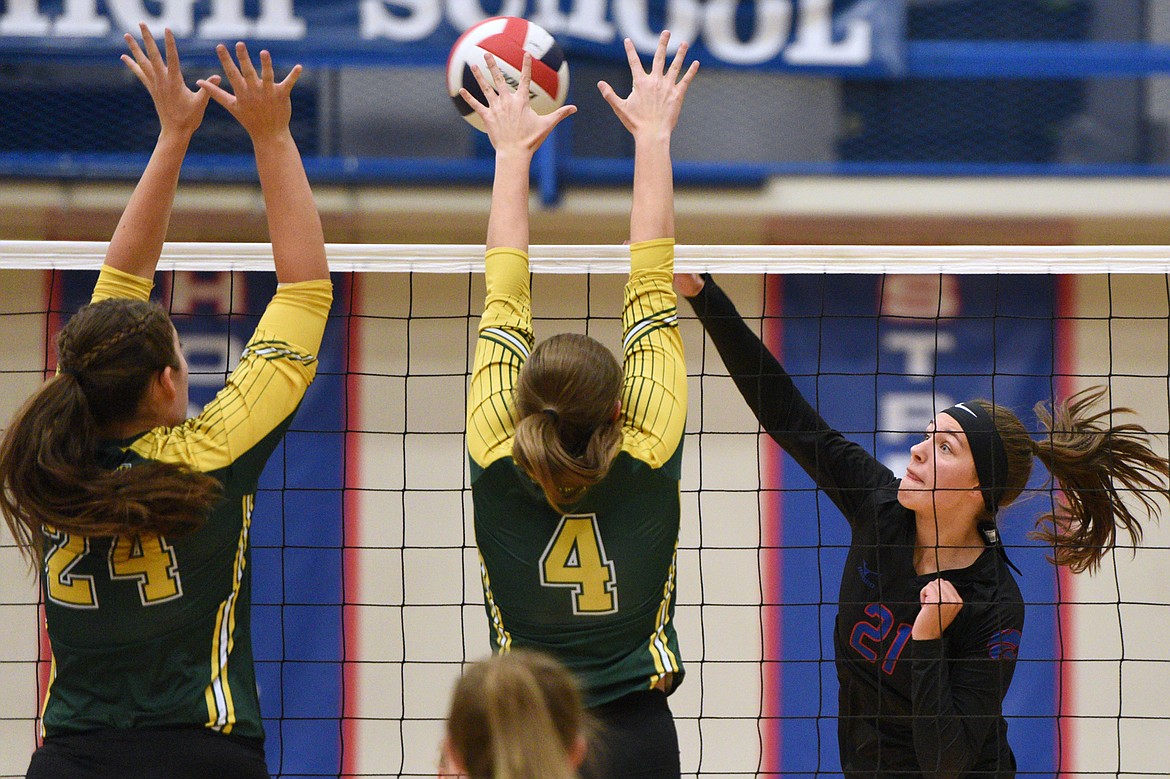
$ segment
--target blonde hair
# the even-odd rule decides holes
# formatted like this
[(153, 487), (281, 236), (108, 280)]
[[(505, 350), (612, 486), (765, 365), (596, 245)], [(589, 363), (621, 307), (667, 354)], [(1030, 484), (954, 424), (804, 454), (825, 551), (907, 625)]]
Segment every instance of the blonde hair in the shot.
[(455, 688), (447, 721), (447, 743), (461, 769), (474, 779), (573, 779), (577, 776), (574, 758), (580, 741), (587, 736), (587, 718), (579, 690), (571, 674), (560, 663), (541, 653), (522, 649), (470, 665)]
[(513, 457), (517, 465), (539, 484), (549, 504), (558, 510), (578, 500), (586, 490), (604, 478), (620, 449), (622, 439), (621, 424), (615, 412), (621, 399), (623, 380), (621, 368), (610, 351), (594, 339), (584, 335), (566, 333), (554, 336), (538, 344), (522, 368), (515, 389), (515, 403), (518, 420), (513, 443)]
[(1108, 393), (1108, 387), (1098, 386), (1078, 392), (1050, 410), (1045, 403), (1038, 403), (1033, 409), (1045, 433), (1039, 441), (1033, 439), (1014, 412), (986, 401), (976, 401), (991, 415), (1002, 440), (1008, 461), (1008, 476), (999, 505), (1007, 506), (1022, 493), (1030, 477), (1033, 457), (1045, 465), (1058, 489), (1053, 510), (1040, 516), (1031, 537), (1048, 543), (1053, 547), (1052, 563), (1068, 566), (1073, 573), (1096, 570), (1103, 556), (1116, 544), (1118, 529), (1124, 530), (1135, 545), (1142, 537), (1142, 524), (1123, 499), (1125, 493), (1134, 496), (1150, 518), (1154, 513), (1156, 496), (1168, 496), (1167, 479), (1170, 475), (1170, 464), (1149, 447), (1150, 432), (1137, 423), (1112, 423), (1115, 416), (1134, 413), (1128, 408), (1091, 409)]

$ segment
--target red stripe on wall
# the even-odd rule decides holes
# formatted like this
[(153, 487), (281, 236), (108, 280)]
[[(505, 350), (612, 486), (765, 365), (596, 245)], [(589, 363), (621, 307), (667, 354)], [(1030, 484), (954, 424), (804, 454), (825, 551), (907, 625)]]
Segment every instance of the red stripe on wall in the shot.
[(359, 439), (356, 431), (361, 429), (361, 413), (359, 389), (361, 374), (362, 319), (354, 315), (361, 288), (361, 274), (354, 273), (348, 275), (348, 292), (345, 303), (346, 321), (344, 351), (346, 361), (345, 436), (343, 478), (345, 487), (343, 502), (343, 574), (342, 697), (341, 750), (342, 776), (356, 776), (360, 741), (357, 728), (359, 691), (361, 687), (360, 668), (361, 649), (358, 638), (360, 634), (360, 615), (356, 604), (360, 602), (361, 572), (357, 555), (360, 530), (360, 474)]
[[(1071, 777), (1075, 770), (1071, 748), (1074, 736), (1073, 729), (1075, 709), (1073, 664), (1065, 659), (1074, 655), (1075, 591), (1074, 577), (1067, 567), (1057, 567), (1057, 590), (1059, 602), (1056, 624), (1055, 645), (1058, 649), (1060, 666), (1056, 696), (1056, 709), (1058, 713), (1055, 764), (1060, 778)], [(1060, 398), (1068, 397), (1076, 389), (1074, 379), (1077, 372), (1075, 325), (1077, 282), (1076, 276), (1060, 275), (1053, 279), (1056, 291), (1055, 317), (1054, 390)]]
[[(761, 583), (764, 599), (762, 622), (763, 632), (761, 730), (762, 745), (761, 764), (762, 776), (779, 775), (781, 771), (782, 739), (781, 719), (782, 713), (782, 623), (779, 606), (782, 594), (782, 496), (783, 478), (781, 448), (768, 436), (760, 436), (761, 498)], [(761, 336), (768, 348), (783, 361), (783, 322), (781, 318), (783, 294), (783, 277), (778, 275), (764, 277), (764, 317)]]

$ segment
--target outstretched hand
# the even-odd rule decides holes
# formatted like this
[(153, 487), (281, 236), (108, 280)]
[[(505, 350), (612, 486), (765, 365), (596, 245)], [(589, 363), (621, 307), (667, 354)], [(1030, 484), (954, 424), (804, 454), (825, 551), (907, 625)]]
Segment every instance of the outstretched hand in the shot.
[(484, 54), (491, 79), (486, 77), (477, 65), (472, 65), (471, 69), (485, 97), (486, 105), (478, 100), (466, 88), (460, 89), (460, 95), (483, 121), (490, 140), (497, 152), (518, 151), (531, 154), (540, 146), (557, 124), (577, 110), (574, 105), (566, 105), (546, 115), (537, 114), (531, 106), (530, 88), (532, 63), (531, 55), (526, 52), (523, 56), (521, 75), (516, 90), (510, 88), (494, 57), (490, 54)]
[(166, 54), (164, 58), (146, 24), (141, 22), (140, 31), (143, 42), (141, 47), (130, 33), (123, 35), (131, 54), (122, 54), (121, 59), (147, 89), (151, 96), (162, 127), (162, 132), (177, 132), (190, 136), (200, 125), (210, 98), (210, 93), (205, 85), (215, 86), (219, 84), (220, 76), (213, 76), (205, 81), (198, 82), (201, 87), (197, 90), (190, 90), (184, 82), (174, 36), (169, 28), (165, 29), (165, 44)]
[(660, 36), (649, 72), (645, 72), (633, 43), (628, 37), (624, 42), (633, 80), (632, 91), (626, 99), (620, 98), (606, 81), (599, 82), (598, 87), (603, 97), (629, 132), (636, 137), (644, 134), (669, 135), (676, 125), (687, 89), (698, 71), (699, 63), (694, 60), (684, 73), (682, 67), (688, 47), (686, 43), (681, 44), (670, 66), (664, 70), (670, 33), (664, 30)]
[(295, 65), (282, 81), (276, 83), (270, 53), (265, 50), (260, 51), (261, 69), (258, 73), (252, 62), (245, 44), (239, 41), (235, 47), (238, 66), (222, 43), (217, 46), (216, 51), (233, 92), (227, 92), (209, 79), (196, 82), (209, 92), (211, 97), (232, 114), (248, 133), (254, 143), (288, 133), (291, 116), (291, 92), (302, 71), (302, 65)]

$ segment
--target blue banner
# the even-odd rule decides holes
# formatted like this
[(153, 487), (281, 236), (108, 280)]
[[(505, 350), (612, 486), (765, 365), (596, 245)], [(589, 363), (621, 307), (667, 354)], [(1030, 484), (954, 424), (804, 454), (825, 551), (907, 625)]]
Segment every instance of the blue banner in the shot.
[[(347, 335), (343, 310), (348, 304), (350, 276), (334, 277), (334, 308), (319, 354), (317, 378), (309, 390), (287, 435), (269, 460), (259, 483), (251, 527), (252, 566), (252, 641), (271, 774), (285, 777), (338, 775), (342, 759), (343, 660), (343, 542)], [(190, 367), (189, 416), (197, 415), (223, 386), (275, 290), (276, 281), (273, 273), (158, 273), (153, 298), (169, 309)], [(58, 274), (51, 307), (67, 317), (90, 300), (97, 273), (70, 272)]]
[(459, 33), (491, 16), (524, 16), (556, 36), (568, 55), (626, 61), (622, 41), (628, 36), (643, 53), (653, 53), (660, 29), (671, 29), (674, 45), (686, 41), (703, 64), (799, 71), (839, 71), (875, 75), (899, 74), (904, 70), (905, 0), (296, 0), (24, 0), (7, 0), (0, 14), (0, 56), (45, 59), (116, 57), (124, 51), (123, 32), (137, 33), (139, 21), (146, 21), (157, 35), (167, 26), (175, 32), (185, 58), (212, 59), (212, 47), (195, 44), (244, 40), (271, 47), (279, 62), (299, 61), (306, 64), (442, 64)]
[[(1036, 428), (1031, 406), (1055, 395), (1055, 283), (1050, 276), (792, 276), (771, 280), (767, 314), (780, 317), (764, 334), (802, 391), (828, 423), (871, 450), (897, 474), (904, 472), (911, 448), (939, 409), (979, 396), (1016, 410), (1030, 430)], [(766, 769), (791, 777), (840, 773), (836, 732), (838, 707), (833, 635), (837, 594), (850, 540), (847, 522), (798, 466), (786, 457), (776, 459), (769, 487), (781, 490), (778, 516), (764, 517), (775, 525), (764, 534), (778, 543), (779, 571), (770, 597), (776, 616), (769, 621), (775, 666), (769, 694), (779, 697)], [(1016, 672), (1004, 706), (1020, 775), (1051, 776), (1057, 769), (1060, 652), (1058, 636), (1059, 573), (1046, 559), (1048, 548), (1025, 537), (1047, 501), (1022, 501), (1000, 513), (999, 527), (1012, 560), (1024, 573), (1017, 578), (1028, 611)], [(1031, 488), (1042, 488), (1045, 475), (1037, 466)]]

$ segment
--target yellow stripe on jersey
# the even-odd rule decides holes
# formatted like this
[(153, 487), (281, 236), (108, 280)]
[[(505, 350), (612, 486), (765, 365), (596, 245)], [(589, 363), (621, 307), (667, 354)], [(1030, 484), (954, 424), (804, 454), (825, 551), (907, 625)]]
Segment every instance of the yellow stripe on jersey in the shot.
[(625, 289), (623, 356), (624, 384), (622, 398), (623, 429), (624, 433), (623, 450), (652, 467), (660, 467), (672, 457), (682, 440), (687, 407), (687, 376), (682, 341), (677, 324), (676, 296), (672, 287), (674, 239), (664, 238), (631, 245), (631, 275)]
[(315, 375), (317, 367), (316, 351), (320, 345), (331, 299), (330, 282), (321, 280), (280, 286), (225, 386), (197, 417), (179, 426), (155, 428), (137, 439), (130, 448), (138, 454), (150, 460), (183, 464), (201, 472), (214, 471), (228, 466), (271, 432), (294, 412)]
[(254, 502), (254, 495), (245, 495), (242, 500), (242, 516), (243, 520), (233, 567), (233, 582), (231, 594), (219, 606), (212, 643), (211, 662), (211, 680), (205, 691), (209, 717), (207, 727), (229, 735), (236, 721), (233, 698), (228, 673), (228, 662), (234, 646), (236, 622), (235, 612), (241, 585), (244, 578), (249, 531)]
[(648, 647), (657, 672), (650, 679), (649, 688), (655, 688), (667, 673), (675, 673), (681, 669), (677, 658), (670, 648), (665, 632), (670, 619), (670, 608), (675, 588), (678, 542), (676, 541), (671, 563), (663, 590), (663, 599), (659, 606), (656, 618), (656, 628), (649, 641)]
[(494, 632), (496, 642), (500, 653), (506, 653), (511, 650), (512, 637), (505, 627), (501, 613), (495, 602), (486, 565), (481, 554), (478, 554), (483, 587), (485, 595), (485, 601), (490, 616), (491, 628)]
[(510, 455), (515, 426), (513, 410), (513, 389), (522, 366), (534, 343), (531, 320), (528, 259), (525, 253), (515, 249), (497, 248), (487, 252), (485, 262), (487, 291), (484, 311), (480, 323), (468, 396), (467, 419), (467, 444), (470, 457), (479, 466), (485, 468), (498, 459)]
[(52, 691), (52, 687), (57, 675), (56, 658), (54, 653), (50, 649), (50, 665), (49, 678), (46, 687), (45, 697), (40, 710), (40, 735), (43, 740), (46, 735), (44, 724), (45, 713), (47, 710)]

